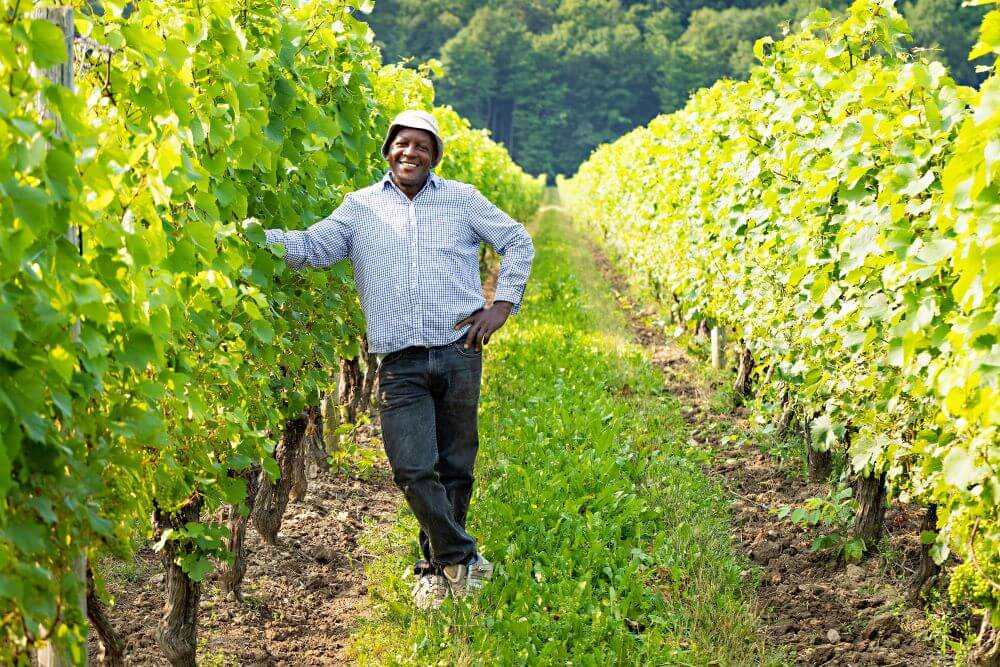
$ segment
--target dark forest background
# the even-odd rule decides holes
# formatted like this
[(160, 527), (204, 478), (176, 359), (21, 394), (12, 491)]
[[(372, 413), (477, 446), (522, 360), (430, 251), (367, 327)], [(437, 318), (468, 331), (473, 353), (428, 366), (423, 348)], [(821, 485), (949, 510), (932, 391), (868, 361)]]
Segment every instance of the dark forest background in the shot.
[[(724, 77), (743, 78), (755, 63), (751, 47), (762, 35), (780, 36), (782, 23), (796, 23), (820, 5), (836, 11), (849, 4), (844, 0), (788, 0), (780, 4), (763, 0), (496, 0), (377, 0), (375, 10), (368, 18), (388, 64), (411, 58), (413, 67), (433, 57), (442, 60), (446, 76), (436, 83), (438, 103), (449, 104), (479, 127), (487, 127), (525, 169), (533, 173), (572, 174), (594, 148), (663, 113), (681, 108), (691, 92)], [(914, 48), (933, 49), (926, 54), (945, 63), (959, 83), (977, 86), (981, 78), (967, 58), (986, 8), (963, 8), (960, 0), (914, 0), (899, 4), (914, 33)]]

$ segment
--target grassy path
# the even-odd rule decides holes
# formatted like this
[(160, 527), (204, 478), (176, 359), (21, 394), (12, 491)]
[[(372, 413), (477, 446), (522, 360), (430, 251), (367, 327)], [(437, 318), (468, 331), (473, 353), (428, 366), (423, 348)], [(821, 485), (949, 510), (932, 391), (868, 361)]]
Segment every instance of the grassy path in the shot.
[(538, 216), (533, 233), (538, 253), (524, 308), (488, 349), (481, 415), (482, 449), (469, 528), (497, 568), (494, 580), (473, 603), (447, 604), (437, 613), (415, 612), (403, 573), (416, 557), (414, 519), (404, 512), (390, 531), (368, 531), (367, 547), (381, 555), (367, 572), (373, 609), (357, 630), (352, 651), (360, 664), (561, 664), (588, 665), (687, 664), (756, 665), (781, 663), (761, 643), (740, 575), (742, 567), (731, 546), (727, 500), (697, 467), (677, 400), (665, 392), (662, 375), (651, 365), (645, 351), (629, 342), (628, 327), (585, 247), (558, 208), (548, 207)]

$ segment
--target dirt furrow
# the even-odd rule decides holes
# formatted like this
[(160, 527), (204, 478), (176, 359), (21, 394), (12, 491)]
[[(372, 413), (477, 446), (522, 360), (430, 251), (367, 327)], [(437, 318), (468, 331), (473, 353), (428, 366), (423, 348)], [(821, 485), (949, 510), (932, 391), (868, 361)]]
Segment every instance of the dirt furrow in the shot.
[(696, 365), (703, 363), (681, 349), (654, 323), (656, 314), (632, 302), (627, 285), (598, 246), (590, 247), (605, 278), (612, 284), (629, 319), (636, 339), (649, 350), (655, 363), (663, 372), (667, 388), (682, 401), (692, 440), (691, 445), (711, 452), (704, 467), (729, 493), (732, 499), (733, 537), (755, 567), (747, 568), (748, 582), (759, 576), (760, 586), (756, 592), (765, 634), (775, 644), (785, 646), (797, 665), (888, 665), (912, 667), (953, 664), (925, 638), (932, 619), (905, 602), (905, 580), (919, 559), (919, 515), (896, 504), (887, 512), (888, 550), (896, 556), (890, 560), (876, 555), (861, 563), (847, 565), (810, 550), (813, 536), (789, 521), (777, 518), (775, 510), (784, 506), (800, 507), (807, 498), (827, 495), (827, 485), (809, 482), (797, 461), (783, 461), (763, 451), (755, 439), (746, 409), (716, 404), (716, 391)]
[[(215, 572), (204, 581), (199, 628), (198, 665), (285, 666), (349, 664), (348, 641), (357, 619), (367, 614), (367, 587), (363, 566), (372, 557), (359, 542), (360, 533), (371, 524), (388, 526), (394, 521), (401, 497), (393, 485), (384, 457), (373, 457), (376, 463), (364, 478), (323, 472), (311, 480), (305, 499), (289, 504), (276, 547), (264, 544), (252, 527), (248, 531), (248, 565), (242, 603), (223, 597)], [(164, 604), (162, 571), (155, 553), (143, 548), (130, 566), (112, 566), (107, 585), (116, 602), (110, 613), (112, 623), (125, 640), (129, 665), (167, 665), (154, 637)], [(90, 644), (91, 659), (96, 664), (97, 647), (93, 635)], [(378, 441), (363, 442), (361, 446), (380, 447)]]

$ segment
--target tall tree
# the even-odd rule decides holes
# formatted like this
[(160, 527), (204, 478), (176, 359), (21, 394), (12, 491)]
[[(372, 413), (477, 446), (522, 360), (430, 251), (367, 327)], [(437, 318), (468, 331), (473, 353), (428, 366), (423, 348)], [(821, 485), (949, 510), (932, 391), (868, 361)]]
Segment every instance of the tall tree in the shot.
[(490, 129), (495, 140), (504, 144), (514, 154), (513, 113), (520, 87), (514, 84), (522, 80), (519, 76), (524, 70), (526, 56), (531, 52), (531, 39), (523, 21), (504, 8), (485, 6), (475, 12), (468, 24), (443, 46), (441, 53), (447, 76), (439, 83), (440, 96), (476, 125)]
[(383, 52), (383, 61), (388, 63), (401, 61), (407, 58), (413, 58), (419, 62), (438, 56), (442, 44), (462, 29), (474, 12), (477, 4), (467, 0), (377, 0), (375, 10), (365, 18), (375, 33), (377, 41)]

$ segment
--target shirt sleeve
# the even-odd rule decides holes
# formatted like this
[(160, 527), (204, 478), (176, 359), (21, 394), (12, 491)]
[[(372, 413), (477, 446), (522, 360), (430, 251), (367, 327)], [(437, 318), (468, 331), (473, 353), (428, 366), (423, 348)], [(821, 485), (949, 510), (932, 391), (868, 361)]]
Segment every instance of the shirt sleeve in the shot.
[(502, 258), (494, 297), (494, 301), (507, 301), (514, 304), (512, 312), (516, 314), (519, 310), (530, 271), (534, 254), (533, 243), (525, 227), (497, 207), (472, 186), (470, 196), (469, 207), (473, 229), (479, 237), (491, 245)]
[(304, 231), (286, 231), (278, 229), (265, 230), (266, 242), (284, 245), (285, 251), (285, 262), (291, 268), (297, 270), (307, 266), (314, 268), (325, 268), (348, 257), (351, 249), (353, 222), (356, 218), (356, 204), (349, 193), (340, 206), (329, 215)]

